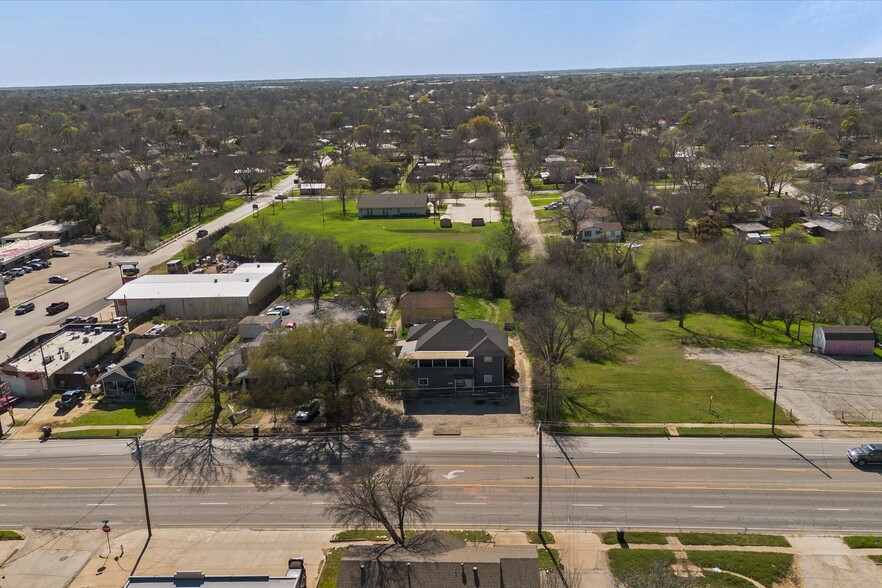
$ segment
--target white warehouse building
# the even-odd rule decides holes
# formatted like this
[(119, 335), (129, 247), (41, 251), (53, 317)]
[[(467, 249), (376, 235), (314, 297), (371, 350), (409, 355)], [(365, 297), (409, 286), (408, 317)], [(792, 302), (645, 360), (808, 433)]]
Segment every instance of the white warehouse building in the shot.
[(134, 317), (161, 306), (164, 317), (186, 319), (243, 317), (250, 314), (255, 314), (277, 297), (281, 291), (283, 279), (282, 263), (244, 263), (230, 274), (169, 274), (145, 275), (125, 284), (106, 299), (114, 303), (117, 316)]

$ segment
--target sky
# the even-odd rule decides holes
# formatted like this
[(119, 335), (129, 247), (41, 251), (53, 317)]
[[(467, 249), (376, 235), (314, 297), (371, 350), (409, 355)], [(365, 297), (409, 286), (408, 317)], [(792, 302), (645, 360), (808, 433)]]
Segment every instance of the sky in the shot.
[(359, 1), (271, 2), (267, 1), (53, 2), (7, 0), (0, 4), (0, 87), (187, 82), (515, 72), (771, 61), (882, 57), (882, 3), (861, 1), (717, 2), (614, 1), (523, 1)]

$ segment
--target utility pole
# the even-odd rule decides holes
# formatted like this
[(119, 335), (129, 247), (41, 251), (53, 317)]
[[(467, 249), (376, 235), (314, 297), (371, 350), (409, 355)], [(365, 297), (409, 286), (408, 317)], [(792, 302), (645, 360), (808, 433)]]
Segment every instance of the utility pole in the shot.
[(541, 421), (538, 426), (539, 451), (538, 455), (539, 461), (539, 470), (538, 481), (539, 485), (538, 500), (538, 514), (537, 529), (540, 541), (542, 537), (543, 499), (543, 449), (542, 428), (543, 424)]
[(141, 481), (142, 489), (145, 511), (145, 515), (148, 533), (148, 539), (152, 537), (152, 531), (146, 487), (145, 478), (143, 469), (142, 454), (140, 443), (140, 435), (134, 437), (135, 451), (137, 458)]
[(781, 356), (779, 354), (777, 357), (776, 371), (776, 375), (774, 391), (773, 400), (773, 406), (771, 426), (772, 434), (775, 435), (776, 412), (777, 406), (778, 387), (779, 381), (779, 377)]

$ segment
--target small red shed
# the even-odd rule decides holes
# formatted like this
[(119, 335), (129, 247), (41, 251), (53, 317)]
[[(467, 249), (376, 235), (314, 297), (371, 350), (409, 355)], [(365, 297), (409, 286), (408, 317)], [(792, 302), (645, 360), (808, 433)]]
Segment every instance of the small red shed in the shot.
[(821, 353), (828, 355), (859, 355), (864, 356), (873, 355), (876, 338), (874, 331), (868, 326), (815, 326), (813, 336), (813, 346)]

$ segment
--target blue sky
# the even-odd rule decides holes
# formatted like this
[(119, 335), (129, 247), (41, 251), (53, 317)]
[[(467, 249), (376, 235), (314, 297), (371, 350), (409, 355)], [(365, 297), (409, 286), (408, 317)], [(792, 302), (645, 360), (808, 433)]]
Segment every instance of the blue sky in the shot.
[(815, 2), (574, 2), (482, 2), (478, 1), (348, 2), (76, 2), (0, 2), (0, 87), (85, 84), (143, 83), (497, 72), (840, 58), (882, 57), (882, 4), (842, 0)]

